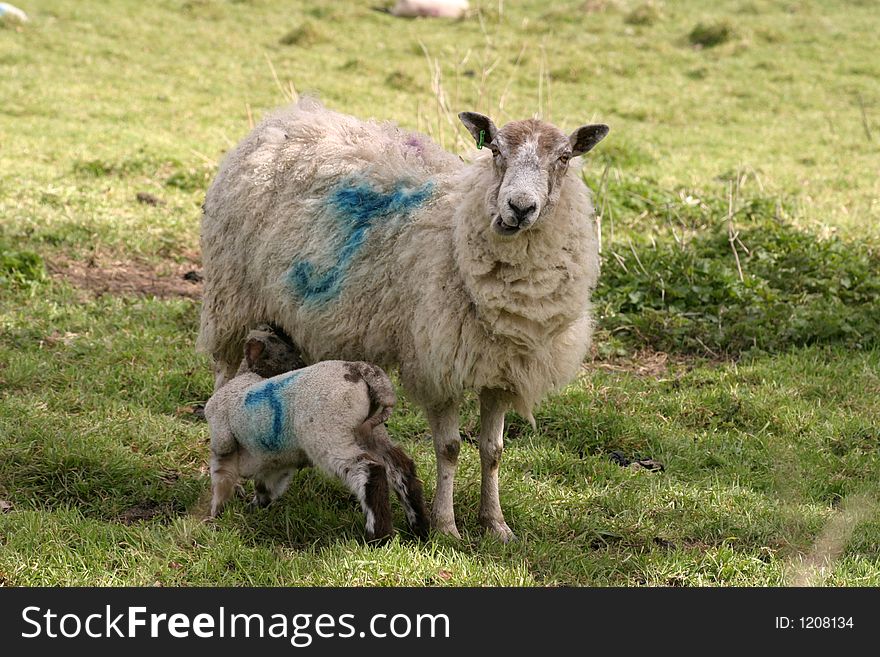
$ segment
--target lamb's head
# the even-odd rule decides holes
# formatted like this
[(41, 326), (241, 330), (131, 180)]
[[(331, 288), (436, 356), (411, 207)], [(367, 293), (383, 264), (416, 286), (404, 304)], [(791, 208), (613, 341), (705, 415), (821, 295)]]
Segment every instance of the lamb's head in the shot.
[(238, 373), (249, 371), (257, 374), (263, 378), (270, 378), (305, 366), (302, 356), (298, 349), (284, 332), (268, 325), (263, 324), (250, 331), (247, 336), (244, 348), (244, 358)]
[(474, 112), (463, 112), (458, 116), (477, 142), (478, 148), (487, 147), (492, 151), (495, 182), (491, 189), (487, 190), (487, 216), (494, 231), (503, 236), (512, 236), (528, 228), (552, 211), (559, 197), (561, 185), (568, 170), (570, 159), (587, 153), (609, 133), (609, 126), (602, 124), (583, 125), (568, 136), (551, 124), (533, 119), (511, 122), (498, 129), (488, 117)]

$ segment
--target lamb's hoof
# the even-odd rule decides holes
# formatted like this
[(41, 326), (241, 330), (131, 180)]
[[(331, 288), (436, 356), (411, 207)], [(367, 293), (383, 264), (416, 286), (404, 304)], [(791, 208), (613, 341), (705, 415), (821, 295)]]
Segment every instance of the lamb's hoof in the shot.
[(459, 540), (462, 538), (455, 524), (454, 520), (444, 520), (432, 519), (432, 528), (439, 533), (447, 535)]
[(271, 504), (272, 500), (267, 497), (262, 497), (258, 495), (255, 495), (248, 504), (248, 510), (253, 510), (265, 508)]
[(518, 541), (517, 537), (508, 526), (505, 521), (489, 520), (480, 519), (480, 523), (483, 527), (488, 536), (492, 536), (505, 544)]

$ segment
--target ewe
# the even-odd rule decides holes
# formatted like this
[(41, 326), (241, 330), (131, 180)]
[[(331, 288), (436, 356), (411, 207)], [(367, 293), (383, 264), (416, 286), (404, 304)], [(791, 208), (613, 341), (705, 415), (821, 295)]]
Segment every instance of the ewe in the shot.
[(201, 238), (205, 284), (198, 348), (214, 356), (217, 387), (234, 374), (246, 329), (258, 322), (272, 322), (290, 335), (310, 363), (326, 359), (363, 360), (398, 369), (407, 394), (424, 408), (433, 434), (438, 469), (432, 521), (437, 530), (458, 536), (453, 510), (453, 484), (460, 444), (458, 408), (467, 390), (477, 391), (480, 401), (481, 525), (505, 541), (513, 537), (499, 504), (498, 481), (505, 412), (511, 407), (532, 421), (531, 409), (546, 394), (573, 379), (591, 340), (590, 295), (597, 281), (599, 265), (591, 193), (569, 161), (593, 148), (609, 132), (606, 125), (586, 125), (567, 135), (538, 119), (512, 122), (499, 129), (485, 116), (468, 112), (459, 116), (485, 154), (467, 165), (423, 135), (330, 111), (309, 98), (269, 116), (226, 157), (206, 197)]

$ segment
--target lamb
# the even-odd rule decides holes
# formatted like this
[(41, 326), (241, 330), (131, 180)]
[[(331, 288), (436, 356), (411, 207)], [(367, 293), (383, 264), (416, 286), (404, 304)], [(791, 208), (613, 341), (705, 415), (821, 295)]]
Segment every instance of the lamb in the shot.
[(368, 540), (383, 540), (392, 534), (388, 482), (396, 492), (404, 508), (408, 524), (418, 537), (427, 537), (428, 525), (422, 490), (413, 462), (401, 449), (390, 442), (384, 425), (396, 400), (391, 382), (380, 368), (364, 362), (327, 361), (288, 372), (302, 364), (296, 349), (269, 327), (263, 326), (249, 333), (238, 375), (211, 396), (204, 410), (211, 436), (212, 517), (217, 517), (242, 476), (255, 479), (254, 505), (264, 507), (284, 493), (295, 470), (312, 463), (329, 476), (338, 477), (357, 497), (365, 514)]
[(531, 410), (542, 397), (568, 383), (577, 374), (592, 337), (590, 295), (597, 282), (599, 262), (591, 194), (569, 160), (589, 152), (609, 132), (607, 125), (584, 125), (568, 136), (550, 124), (534, 119), (510, 122), (499, 129), (484, 115), (465, 111), (459, 117), (483, 152), (467, 165), (424, 135), (330, 111), (311, 98), (267, 116), (224, 160), (205, 200), (201, 237), (205, 282), (198, 349), (213, 355), (217, 387), (233, 373), (243, 333), (255, 322), (270, 321), (291, 335), (310, 363), (329, 358), (370, 361), (387, 368), (397, 367), (407, 396), (424, 408), (433, 436), (438, 473), (431, 521), (439, 531), (459, 537), (453, 510), (453, 483), (460, 446), (459, 407), (467, 391), (476, 391), (480, 401), (481, 525), (504, 541), (514, 538), (499, 504), (498, 481), (505, 413), (511, 407), (534, 423)]

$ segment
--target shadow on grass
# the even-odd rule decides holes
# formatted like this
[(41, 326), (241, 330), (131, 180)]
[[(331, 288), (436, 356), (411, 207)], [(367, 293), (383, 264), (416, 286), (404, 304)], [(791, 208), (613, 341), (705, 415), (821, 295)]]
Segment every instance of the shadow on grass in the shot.
[(204, 477), (156, 467), (137, 459), (134, 455), (130, 458), (91, 456), (80, 453), (47, 453), (43, 449), (32, 447), (24, 450), (10, 450), (3, 465), (4, 483), (9, 498), (19, 509), (30, 508), (49, 511), (56, 509), (76, 507), (85, 517), (127, 524), (142, 522), (158, 522), (164, 524), (182, 515), (196, 502), (204, 485)]

